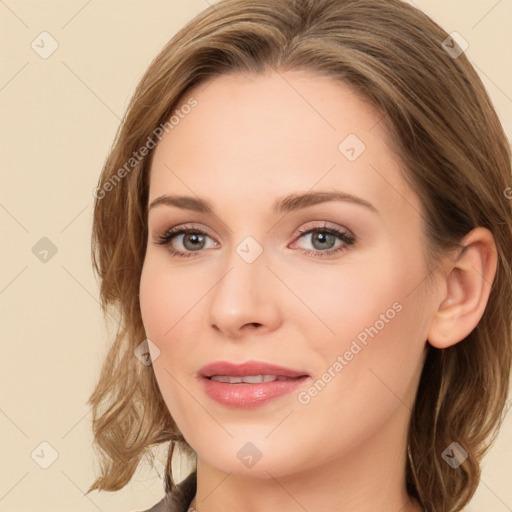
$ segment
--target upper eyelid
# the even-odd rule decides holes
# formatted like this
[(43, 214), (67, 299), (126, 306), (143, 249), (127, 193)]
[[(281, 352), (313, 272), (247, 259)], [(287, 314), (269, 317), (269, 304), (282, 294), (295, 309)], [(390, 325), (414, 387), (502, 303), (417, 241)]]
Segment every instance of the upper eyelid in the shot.
[(316, 221), (312, 221), (305, 224), (301, 227), (296, 229), (295, 233), (305, 234), (303, 233), (313, 230), (320, 229), (341, 231), (346, 232), (350, 234), (354, 233), (348, 228), (344, 226), (334, 223), (327, 221), (317, 221), (322, 223), (322, 225), (311, 225), (311, 223)]
[[(334, 229), (342, 231), (352, 232), (349, 228), (337, 224), (333, 222), (322, 220), (318, 220), (316, 221), (311, 221), (304, 223), (298, 228), (294, 229), (293, 233), (299, 234), (304, 234), (305, 231), (319, 229)], [(196, 223), (185, 223), (183, 224), (178, 224), (170, 228), (165, 229), (162, 234), (166, 234), (172, 232), (178, 232), (181, 230), (187, 230), (191, 231), (196, 230), (215, 238), (215, 236), (211, 235), (209, 229), (198, 225), (193, 225)], [(318, 222), (322, 224), (313, 225), (314, 222)], [(154, 229), (154, 233), (158, 233), (158, 229)]]
[(183, 234), (179, 231), (192, 232), (196, 232), (194, 231), (200, 232), (208, 236), (213, 239), (217, 238), (211, 234), (207, 228), (200, 227), (192, 225), (189, 223), (181, 225), (181, 224), (167, 229), (162, 233), (164, 236), (171, 233), (176, 234)]

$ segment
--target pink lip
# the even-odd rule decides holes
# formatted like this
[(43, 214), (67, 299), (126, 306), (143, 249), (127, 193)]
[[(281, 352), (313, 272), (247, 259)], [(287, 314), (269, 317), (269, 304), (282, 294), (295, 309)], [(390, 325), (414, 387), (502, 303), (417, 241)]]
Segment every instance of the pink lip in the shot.
[[(276, 365), (255, 361), (250, 361), (243, 364), (235, 364), (224, 361), (220, 361), (204, 366), (199, 372), (205, 391), (211, 398), (224, 405), (239, 408), (252, 408), (295, 390), (311, 377), (304, 372)], [(214, 375), (235, 376), (274, 375), (294, 379), (292, 380), (255, 383), (239, 383), (233, 384), (215, 381), (208, 378)]]
[(289, 368), (257, 361), (251, 361), (241, 364), (236, 364), (225, 361), (219, 361), (207, 365), (201, 368), (199, 372), (201, 376), (210, 377), (214, 375), (237, 376), (266, 375), (274, 375), (294, 378), (307, 375), (307, 373), (302, 371), (297, 371)]

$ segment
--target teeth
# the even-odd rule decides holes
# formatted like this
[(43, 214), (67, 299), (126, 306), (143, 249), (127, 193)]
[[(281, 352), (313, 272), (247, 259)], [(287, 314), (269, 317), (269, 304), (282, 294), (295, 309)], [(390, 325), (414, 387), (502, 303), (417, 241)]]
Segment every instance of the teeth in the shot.
[(252, 384), (257, 383), (268, 382), (272, 382), (276, 380), (290, 380), (290, 378), (273, 375), (261, 375), (251, 376), (235, 377), (229, 376), (215, 375), (210, 377), (210, 379), (215, 381), (233, 384), (242, 383), (250, 383)]

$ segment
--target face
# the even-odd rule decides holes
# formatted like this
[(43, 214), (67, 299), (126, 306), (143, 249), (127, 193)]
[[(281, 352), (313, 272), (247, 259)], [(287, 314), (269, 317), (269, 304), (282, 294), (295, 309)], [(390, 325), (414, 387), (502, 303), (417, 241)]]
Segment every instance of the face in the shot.
[[(368, 446), (393, 446), (402, 443), (421, 369), (433, 302), (424, 280), (427, 275), (420, 200), (405, 184), (379, 112), (345, 85), (316, 75), (296, 71), (258, 75), (231, 74), (218, 77), (186, 93), (183, 105), (192, 97), (198, 102), (193, 109), (183, 108), (180, 119), (155, 148), (150, 173), (148, 241), (140, 285), (140, 307), (154, 358), (153, 369), (164, 399), (182, 434), (204, 462), (222, 471), (268, 478), (268, 471), (277, 476), (342, 460)], [(254, 362), (287, 368), (293, 372), (262, 366), (204, 368), (215, 362), (243, 363)], [(270, 375), (267, 382), (219, 382), (238, 375)]]

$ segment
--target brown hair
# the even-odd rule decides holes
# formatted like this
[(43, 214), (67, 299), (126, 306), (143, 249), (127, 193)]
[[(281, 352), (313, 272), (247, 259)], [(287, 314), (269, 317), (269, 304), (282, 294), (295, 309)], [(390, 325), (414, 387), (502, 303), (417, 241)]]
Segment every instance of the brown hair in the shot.
[[(117, 490), (128, 484), (144, 454), (151, 458), (151, 447), (170, 441), (165, 482), (167, 493), (174, 489), (171, 461), (175, 446), (194, 454), (179, 431), (162, 398), (151, 367), (140, 364), (133, 351), (145, 338), (139, 304), (138, 289), (147, 240), (147, 201), (151, 152), (120, 177), (119, 171), (172, 114), (174, 108), (192, 86), (219, 75), (232, 72), (263, 73), (266, 69), (310, 71), (346, 83), (375, 104), (394, 135), (394, 149), (405, 165), (407, 181), (423, 201), (429, 260), (433, 265), (444, 251), (457, 247), (462, 237), (479, 225), (493, 232), (498, 254), (497, 272), (483, 317), (466, 339), (443, 351), (429, 346), (409, 427), (406, 475), (408, 492), (428, 510), (458, 512), (471, 499), (478, 485), (481, 459), (494, 440), (502, 421), (509, 385), (512, 345), (512, 202), (506, 197), (511, 185), (511, 153), (505, 134), (479, 77), (464, 54), (448, 53), (457, 43), (442, 44), (449, 35), (421, 11), (398, 0), (223, 0), (199, 14), (175, 35), (152, 62), (135, 91), (102, 172), (96, 192), (92, 239), (93, 266), (101, 281), (102, 312), (119, 314), (120, 323), (91, 398), (95, 443), (101, 452), (101, 474), (88, 490)], [(467, 459), (456, 471), (441, 459), (441, 453), (455, 440), (469, 453)]]

